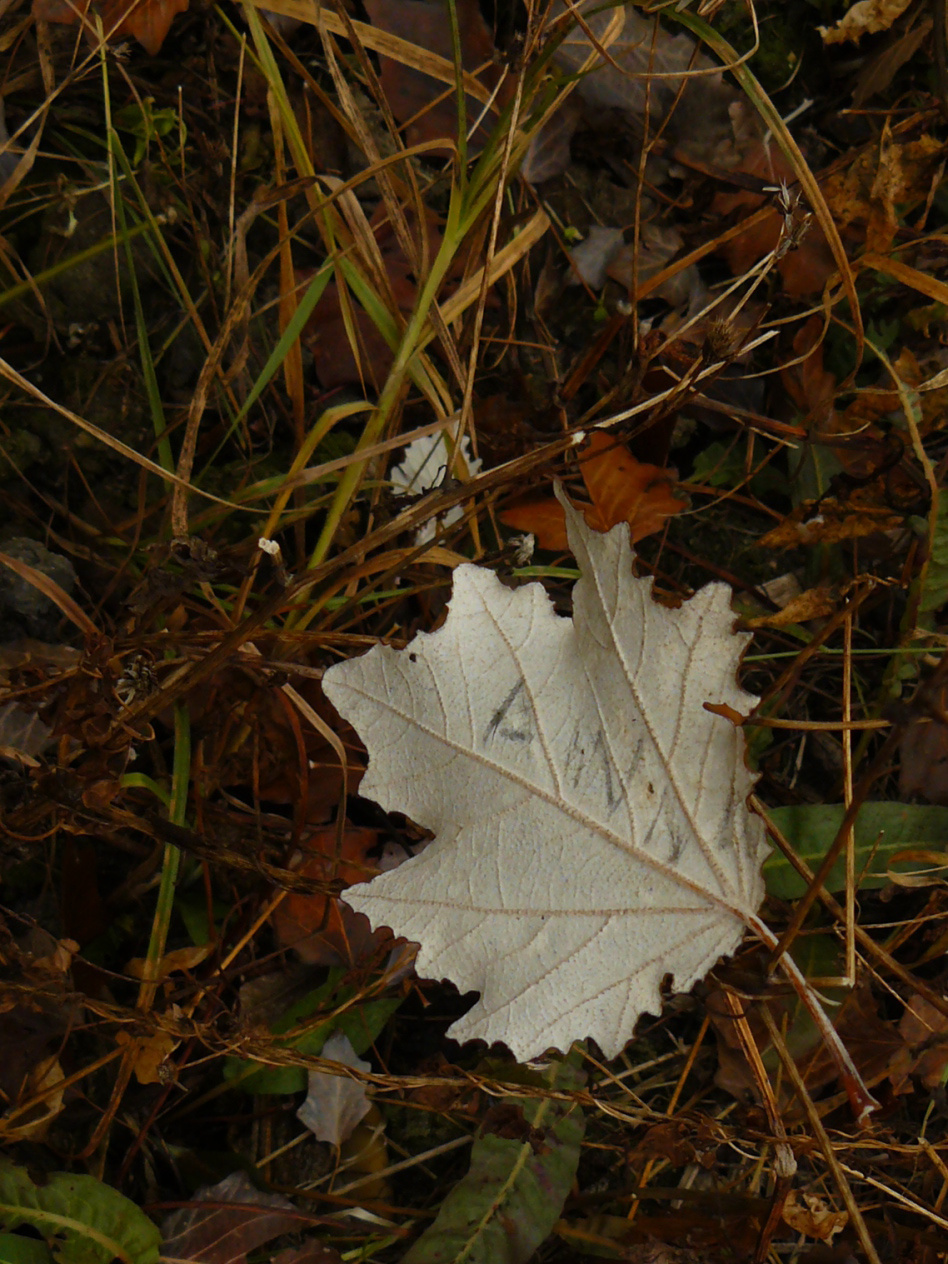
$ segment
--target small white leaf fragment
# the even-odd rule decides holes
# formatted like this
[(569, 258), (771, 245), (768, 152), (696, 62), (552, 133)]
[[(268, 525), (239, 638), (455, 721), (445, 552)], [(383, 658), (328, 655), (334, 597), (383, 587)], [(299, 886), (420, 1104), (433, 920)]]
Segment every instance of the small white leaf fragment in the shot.
[[(455, 474), (458, 469), (457, 459), (452, 461), (455, 452), (449, 453), (444, 432), (437, 435), (414, 440), (407, 446), (402, 461), (390, 470), (390, 480), (396, 491), (420, 494), (435, 488), (448, 472)], [(474, 476), (480, 472), (483, 461), (472, 456), (469, 437), (460, 437), (460, 469)], [(449, 526), (463, 518), (463, 508), (455, 505), (440, 518), (444, 526)], [(417, 542), (422, 543), (434, 538), (437, 526), (433, 521), (424, 524), (416, 536)], [(458, 421), (445, 423), (453, 443), (457, 446), (460, 430)]]
[(457, 1040), (504, 1041), (521, 1062), (591, 1036), (609, 1058), (625, 1046), (642, 1012), (659, 1013), (664, 976), (685, 991), (737, 945), (763, 898), (764, 827), (745, 805), (755, 780), (745, 765), (743, 732), (704, 707), (706, 701), (746, 714), (756, 700), (737, 685), (735, 672), (749, 635), (734, 633), (729, 588), (712, 583), (676, 611), (653, 602), (650, 582), (634, 578), (627, 525), (596, 534), (560, 495), (581, 577), (574, 590), (573, 619), (559, 617), (539, 584), (508, 590), (490, 570), (463, 564), (455, 572), (449, 616), (438, 632), (420, 634), (402, 652), (383, 647), (326, 671), (323, 685), (332, 704), (359, 731), (371, 758), (360, 793), (430, 829), (437, 837), (423, 852), (392, 872), (345, 891), (350, 906), (420, 945), (417, 973), (481, 992), (479, 1003), (449, 1030)]
[[(296, 1113), (299, 1120), (320, 1140), (339, 1147), (348, 1137), (371, 1108), (364, 1085), (347, 1077), (333, 1075), (318, 1071), (309, 1071), (308, 1076), (308, 1088), (307, 1097)], [(327, 1040), (322, 1051), (323, 1058), (363, 1071), (370, 1070), (370, 1064), (358, 1057), (347, 1036), (342, 1031), (335, 1031)]]

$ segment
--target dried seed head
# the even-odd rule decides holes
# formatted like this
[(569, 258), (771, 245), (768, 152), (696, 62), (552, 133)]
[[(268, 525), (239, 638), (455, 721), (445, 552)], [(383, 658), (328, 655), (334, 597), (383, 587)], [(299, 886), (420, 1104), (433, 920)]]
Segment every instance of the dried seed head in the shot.
[(702, 356), (707, 363), (733, 359), (740, 347), (741, 338), (740, 333), (729, 319), (723, 318), (710, 321), (706, 329)]

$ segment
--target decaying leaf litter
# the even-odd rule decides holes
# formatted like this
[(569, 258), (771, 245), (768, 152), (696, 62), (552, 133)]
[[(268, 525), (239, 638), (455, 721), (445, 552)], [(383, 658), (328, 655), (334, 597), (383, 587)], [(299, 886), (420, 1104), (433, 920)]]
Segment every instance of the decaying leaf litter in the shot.
[(753, 11), (420, 3), (189, 10), (179, 5), (55, 7), (38, 0), (5, 10), (4, 298), (3, 781), (2, 1250), (12, 1258), (375, 1259), (914, 1259), (945, 1258), (944, 1027), (945, 688), (941, 660), (946, 583), (942, 235), (945, 143), (929, 10), (896, 4)]

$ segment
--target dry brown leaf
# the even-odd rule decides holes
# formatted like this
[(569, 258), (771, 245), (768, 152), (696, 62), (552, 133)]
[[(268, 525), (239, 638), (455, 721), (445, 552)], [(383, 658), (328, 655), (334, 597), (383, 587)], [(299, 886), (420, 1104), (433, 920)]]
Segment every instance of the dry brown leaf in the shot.
[(293, 1246), (285, 1248), (272, 1257), (271, 1264), (343, 1264), (343, 1258), (334, 1247), (324, 1245), (314, 1240), (306, 1240), (299, 1246)]
[(43, 752), (50, 744), (52, 729), (33, 712), (27, 711), (14, 702), (8, 702), (0, 706), (0, 758), (13, 760), (29, 767), (39, 767), (39, 762), (35, 757)]
[(835, 498), (826, 497), (819, 501), (808, 501), (787, 515), (782, 523), (761, 537), (758, 542), (761, 547), (783, 549), (811, 546), (818, 543), (831, 544), (847, 540), (858, 539), (902, 527), (904, 523), (903, 517), (887, 509), (861, 503), (865, 498), (858, 489), (846, 503), (840, 503)]
[[(814, 1097), (833, 1082), (837, 1073), (815, 1026), (797, 999), (787, 994), (773, 996), (758, 1003), (742, 1002), (749, 1028), (768, 1072), (776, 1072), (780, 1064), (759, 1009), (765, 1004), (774, 1022), (785, 1031), (785, 1040), (809, 1093)], [(823, 989), (834, 1000), (833, 1025), (865, 1083), (872, 1085), (885, 1078), (894, 1056), (903, 1043), (893, 1023), (881, 1017), (870, 987), (861, 982), (852, 992), (841, 988)], [(759, 1100), (759, 1086), (741, 1045), (732, 1014), (721, 989), (710, 992), (705, 1003), (717, 1037), (718, 1065), (714, 1083), (740, 1100)], [(833, 968), (841, 965), (834, 946), (813, 939), (809, 945), (811, 973), (824, 974), (820, 966)], [(787, 1118), (803, 1112), (792, 1087), (783, 1079), (778, 1097)]]
[(788, 394), (806, 419), (817, 424), (821, 428), (825, 428), (835, 400), (836, 380), (823, 366), (823, 337), (825, 326), (823, 320), (814, 314), (797, 332), (793, 340), (794, 362), (780, 370), (782, 383)]
[[(609, 277), (630, 290), (657, 276), (684, 247), (684, 239), (675, 227), (649, 221), (642, 225), (638, 243), (624, 246), (610, 263), (608, 269)], [(703, 283), (696, 265), (691, 265), (650, 290), (651, 297), (665, 299), (673, 308), (686, 307), (695, 297)]]
[(585, 70), (575, 89), (592, 117), (603, 110), (620, 110), (638, 136), (644, 133), (647, 120), (653, 132), (665, 124), (663, 137), (684, 153), (699, 157), (701, 161), (729, 169), (736, 162), (733, 110), (739, 107), (739, 95), (724, 79), (719, 66), (701, 51), (692, 36), (680, 30), (674, 33), (630, 3), (603, 6), (598, 0), (556, 0), (549, 13), (556, 20), (568, 10), (582, 14), (582, 22), (575, 22), (557, 49), (553, 60), (573, 74)]
[[(203, 962), (214, 950), (214, 943), (209, 943), (202, 945), (191, 945), (171, 951), (163, 956), (157, 963), (151, 976), (151, 981), (162, 981), (172, 973), (190, 971)], [(128, 964), (125, 971), (133, 977), (141, 980), (144, 976), (146, 963), (144, 958), (132, 958)]]
[(862, 236), (868, 253), (886, 255), (892, 247), (899, 225), (899, 217), (926, 200), (945, 153), (944, 143), (926, 132), (913, 139), (896, 139), (886, 126), (877, 148), (867, 148), (826, 177), (821, 183), (827, 202), (840, 229)]
[(74, 25), (85, 19), (91, 20), (93, 15), (100, 17), (107, 40), (115, 41), (125, 36), (133, 36), (152, 56), (158, 53), (175, 16), (188, 8), (190, 0), (33, 0), (33, 17), (65, 25)]
[(943, 1082), (948, 1061), (948, 1018), (923, 997), (916, 993), (910, 996), (899, 1024), (899, 1032), (906, 1044), (893, 1059), (890, 1078), (896, 1093), (910, 1092), (910, 1076), (918, 1077), (927, 1089), (934, 1090)]
[(167, 1073), (161, 1070), (180, 1042), (168, 1033), (159, 1031), (143, 1037), (134, 1037), (123, 1031), (117, 1034), (116, 1043), (125, 1047), (131, 1053), (133, 1070), (139, 1084), (158, 1084), (167, 1082)]
[[(405, 138), (409, 145), (444, 139), (453, 144), (458, 136), (458, 111), (455, 93), (439, 81), (390, 57), (379, 56), (381, 87), (395, 118), (401, 124), (407, 123)], [(453, 62), (453, 43), (449, 9), (446, 0), (366, 0), (366, 9), (374, 26)], [(493, 40), (476, 0), (455, 0), (463, 70), (480, 73), (479, 78), (490, 91), (500, 84), (492, 111), (475, 132), (473, 138), (475, 145), (485, 143), (491, 119), (510, 99), (512, 86), (501, 82), (501, 71), (496, 62)], [(472, 95), (465, 95), (465, 106), (468, 131), (481, 115), (484, 108)]]
[(777, 612), (767, 615), (743, 620), (744, 625), (754, 629), (767, 627), (774, 628), (805, 622), (811, 619), (831, 615), (837, 607), (838, 595), (831, 587), (819, 586), (796, 595)]
[[(716, 194), (711, 207), (720, 215), (731, 215), (742, 209), (746, 217), (763, 208), (762, 214), (742, 232), (725, 243), (721, 251), (734, 275), (743, 275), (777, 246), (785, 227), (785, 216), (769, 196), (743, 189), (736, 192)], [(799, 245), (782, 256), (776, 264), (785, 292), (792, 297), (819, 293), (836, 270), (834, 258), (821, 228), (811, 220)], [(774, 187), (785, 181), (792, 188), (797, 178), (789, 163), (780, 152), (757, 141), (745, 150), (734, 172), (754, 177)], [(807, 208), (800, 206), (793, 216), (794, 226), (800, 225)]]
[(191, 1202), (166, 1217), (162, 1227), (164, 1240), (162, 1250), (164, 1256), (197, 1264), (245, 1264), (247, 1255), (279, 1235), (300, 1230), (306, 1220), (289, 1201), (277, 1195), (259, 1191), (244, 1172), (240, 1170), (214, 1185), (197, 1190)]
[[(622, 522), (628, 522), (633, 543), (662, 529), (667, 519), (680, 511), (688, 503), (672, 494), (673, 476), (672, 471), (636, 461), (625, 446), (603, 431), (597, 430), (591, 435), (589, 445), (580, 461), (580, 468), (593, 504), (576, 506), (583, 510), (588, 525), (598, 531), (605, 531)], [(552, 497), (529, 499), (504, 511), (500, 516), (505, 524), (534, 535), (541, 547), (554, 551), (565, 551), (568, 547), (563, 507)]]
[(858, 0), (833, 27), (821, 27), (817, 28), (825, 44), (843, 43), (847, 41), (857, 42), (864, 34), (872, 34), (887, 30), (908, 8), (913, 0)]
[(874, 55), (869, 57), (860, 70), (853, 91), (853, 106), (858, 109), (874, 96), (888, 88), (899, 69), (911, 59), (930, 35), (933, 27), (932, 19), (928, 18), (919, 22), (916, 26), (903, 32)]
[(571, 153), (570, 146), (572, 137), (581, 119), (582, 111), (577, 102), (571, 97), (567, 97), (552, 115), (532, 137), (521, 165), (520, 174), (529, 184), (538, 184), (551, 179), (565, 171), (569, 164)]
[(818, 1195), (791, 1189), (782, 1209), (782, 1218), (790, 1228), (809, 1237), (815, 1238), (822, 1242), (831, 1242), (835, 1235), (845, 1229), (849, 1221), (849, 1212), (833, 1210), (825, 1199)]
[(21, 1101), (27, 1103), (34, 1097), (40, 1098), (32, 1106), (12, 1112), (9, 1120), (0, 1117), (0, 1136), (7, 1143), (26, 1141), (38, 1142), (43, 1139), (51, 1123), (62, 1111), (64, 1104), (64, 1089), (60, 1086), (65, 1078), (60, 1062), (53, 1056), (41, 1060), (34, 1066), (20, 1094)]
[[(914, 717), (903, 733), (900, 743), (899, 791), (902, 797), (907, 799), (917, 795), (929, 803), (948, 805), (948, 725), (941, 720), (926, 715)], [(946, 691), (942, 690), (937, 701), (944, 712), (946, 700)]]

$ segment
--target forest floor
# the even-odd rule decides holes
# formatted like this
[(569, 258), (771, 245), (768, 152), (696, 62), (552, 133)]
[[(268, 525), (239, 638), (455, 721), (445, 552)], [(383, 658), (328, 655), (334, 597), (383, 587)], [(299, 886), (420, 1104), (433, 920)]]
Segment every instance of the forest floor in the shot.
[(948, 139), (943, 0), (654, 6), (451, 0), (268, 0), (268, 9), (172, 0), (5, 0), (0, 9), (7, 147), (0, 155), (0, 677), (0, 1264), (433, 1262), (626, 1261), (655, 1264), (948, 1260), (948, 659), (948, 281)]

